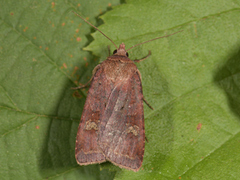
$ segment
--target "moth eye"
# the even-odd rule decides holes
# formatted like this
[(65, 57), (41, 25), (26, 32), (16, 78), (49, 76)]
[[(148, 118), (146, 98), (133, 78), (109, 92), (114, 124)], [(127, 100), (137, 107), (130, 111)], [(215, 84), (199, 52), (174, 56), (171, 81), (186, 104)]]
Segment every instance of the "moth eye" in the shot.
[(127, 51), (126, 54), (127, 58), (129, 55)]
[(117, 50), (115, 50), (114, 49), (113, 54), (116, 54), (117, 52)]

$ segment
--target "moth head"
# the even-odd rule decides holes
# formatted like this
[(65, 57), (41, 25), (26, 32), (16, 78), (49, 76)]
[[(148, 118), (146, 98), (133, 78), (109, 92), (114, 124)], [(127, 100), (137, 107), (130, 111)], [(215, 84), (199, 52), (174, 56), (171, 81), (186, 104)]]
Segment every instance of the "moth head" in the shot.
[(128, 57), (129, 56), (127, 51), (125, 49), (125, 44), (123, 43), (121, 44), (120, 44), (119, 48), (113, 51), (113, 55), (123, 56)]

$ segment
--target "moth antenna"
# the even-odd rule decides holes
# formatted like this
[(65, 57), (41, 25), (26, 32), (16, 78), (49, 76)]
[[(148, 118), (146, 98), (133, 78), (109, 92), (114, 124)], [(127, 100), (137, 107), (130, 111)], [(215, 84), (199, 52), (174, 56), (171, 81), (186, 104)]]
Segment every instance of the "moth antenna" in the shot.
[(109, 39), (116, 48), (117, 50), (118, 48), (114, 42), (106, 35), (100, 30), (89, 22), (82, 17), (78, 14), (76, 12), (72, 11), (74, 13), (87, 23), (91, 26), (97, 30), (108, 39)]
[(182, 30), (180, 31), (178, 31), (174, 33), (164, 36), (155, 38), (141, 43), (135, 45), (126, 50), (126, 52), (135, 47), (149, 42), (162, 38), (163, 38), (174, 35), (174, 34), (184, 31)]

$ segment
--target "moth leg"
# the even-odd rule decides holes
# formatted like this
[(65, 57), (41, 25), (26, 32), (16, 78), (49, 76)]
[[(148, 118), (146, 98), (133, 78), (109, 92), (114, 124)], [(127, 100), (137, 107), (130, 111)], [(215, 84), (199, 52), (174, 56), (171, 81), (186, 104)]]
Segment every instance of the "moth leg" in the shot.
[(77, 87), (73, 87), (70, 89), (81, 89), (86, 87), (89, 86), (89, 85), (91, 82), (94, 76), (94, 75), (100, 67), (100, 64), (96, 66), (93, 70), (91, 79), (85, 84)]
[(148, 103), (144, 97), (143, 96), (143, 100), (148, 106), (150, 108), (153, 110), (155, 109)]
[[(149, 107), (150, 108), (153, 110), (155, 109), (148, 103), (144, 97), (143, 96), (143, 100)], [(136, 71), (140, 78), (141, 80), (141, 74), (139, 70), (137, 68), (137, 71)], [(149, 50), (149, 52), (150, 52), (150, 51)], [(148, 54), (148, 56), (149, 56), (149, 55)]]
[(92, 80), (93, 75), (90, 80), (85, 84), (77, 87), (73, 87), (70, 89), (81, 89), (89, 86), (89, 85)]
[(145, 140), (146, 140), (148, 144), (149, 142), (146, 136), (145, 135)]
[(151, 51), (149, 49), (149, 52), (147, 56), (143, 58), (138, 60), (138, 59), (132, 61), (136, 62), (140, 62), (146, 59), (151, 55)]
[(108, 45), (108, 56), (112, 55), (109, 53), (111, 53), (110, 50), (110, 45)]

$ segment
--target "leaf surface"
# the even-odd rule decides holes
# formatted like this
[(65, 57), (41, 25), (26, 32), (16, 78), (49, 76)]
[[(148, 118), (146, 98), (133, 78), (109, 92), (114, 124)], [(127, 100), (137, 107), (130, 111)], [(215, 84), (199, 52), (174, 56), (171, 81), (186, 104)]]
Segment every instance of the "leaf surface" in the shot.
[[(240, 135), (240, 97), (240, 65), (240, 2), (236, 1), (217, 0), (195, 2), (185, 0), (179, 1), (129, 0), (117, 7), (119, 1), (99, 1), (58, 1), (54, 2), (46, 1), (3, 1), (0, 15), (0, 148), (0, 179), (138, 179), (238, 179), (240, 166), (239, 145)], [(74, 155), (75, 138), (87, 91), (75, 91), (70, 89), (79, 83), (84, 84), (90, 79), (93, 68), (108, 56), (107, 46), (110, 45), (112, 52), (114, 48), (110, 41), (97, 32), (90, 36), (95, 30), (72, 13), (72, 9), (97, 26), (105, 22), (99, 28), (118, 45), (124, 41), (127, 48), (144, 41), (183, 30), (182, 32), (166, 38), (156, 40), (129, 50), (130, 59), (141, 59), (151, 50), (152, 54), (148, 59), (137, 64), (142, 76), (143, 91), (145, 98), (155, 110), (150, 109), (144, 105), (146, 135), (149, 141), (146, 145), (142, 170), (136, 173), (127, 170), (123, 170), (109, 163), (104, 163), (100, 165), (80, 166), (76, 163)], [(109, 11), (101, 17), (102, 21), (96, 17), (107, 11)]]

